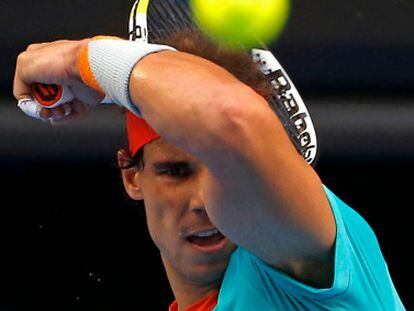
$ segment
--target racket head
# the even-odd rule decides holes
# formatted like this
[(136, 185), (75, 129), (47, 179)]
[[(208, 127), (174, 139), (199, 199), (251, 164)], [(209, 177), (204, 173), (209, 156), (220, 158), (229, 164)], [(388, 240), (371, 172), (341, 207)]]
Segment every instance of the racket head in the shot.
[[(270, 106), (285, 127), (286, 131), (297, 150), (309, 164), (315, 165), (319, 154), (319, 143), (312, 119), (308, 110), (305, 104), (293, 83), (276, 58), (264, 44), (258, 49), (254, 49), (251, 51), (253, 59), (258, 65), (258, 67), (267, 78), (274, 90), (271, 98), (266, 98)], [(130, 40), (148, 43), (162, 43), (164, 39), (170, 37), (184, 29), (200, 30), (200, 27), (192, 17), (190, 5), (188, 0), (137, 0), (132, 7), (129, 24), (129, 34)], [(280, 87), (280, 81), (274, 79), (275, 73), (281, 73), (281, 77), (287, 81), (291, 88), (287, 91)], [(298, 107), (297, 113), (292, 114), (291, 108), (286, 102), (286, 96), (291, 96)], [(273, 67), (264, 66), (262, 65), (271, 62)]]

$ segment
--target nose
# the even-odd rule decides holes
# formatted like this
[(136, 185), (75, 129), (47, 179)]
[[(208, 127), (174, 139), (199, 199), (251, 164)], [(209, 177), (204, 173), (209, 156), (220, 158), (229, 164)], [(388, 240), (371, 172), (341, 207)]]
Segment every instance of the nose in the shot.
[(196, 186), (192, 194), (192, 196), (190, 200), (190, 210), (193, 212), (197, 214), (204, 214), (206, 213), (205, 206), (203, 198), (202, 190), (200, 186)]

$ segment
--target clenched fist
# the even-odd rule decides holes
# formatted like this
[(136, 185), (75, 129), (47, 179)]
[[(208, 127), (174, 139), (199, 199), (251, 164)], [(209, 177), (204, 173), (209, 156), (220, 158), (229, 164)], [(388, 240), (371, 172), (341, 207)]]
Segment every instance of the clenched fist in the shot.
[[(19, 107), (28, 114), (33, 117), (44, 120), (48, 120), (54, 125), (64, 124), (83, 117), (87, 114), (91, 107), (100, 103), (103, 99), (104, 95), (88, 87), (82, 82), (79, 71), (79, 56), (82, 48), (89, 43), (90, 39), (85, 39), (78, 41), (61, 40), (49, 43), (32, 44), (22, 53), (18, 56), (14, 80), (14, 87), (13, 92), (15, 97), (19, 102)], [(70, 90), (73, 95), (73, 99), (67, 103), (55, 108), (48, 109), (43, 107), (33, 99), (31, 87), (35, 83), (39, 83), (51, 85), (61, 85)]]

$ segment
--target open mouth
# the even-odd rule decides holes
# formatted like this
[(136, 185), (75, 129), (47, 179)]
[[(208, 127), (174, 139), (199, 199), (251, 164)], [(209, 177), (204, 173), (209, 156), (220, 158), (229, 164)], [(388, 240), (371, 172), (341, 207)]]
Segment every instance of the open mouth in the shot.
[(211, 229), (213, 230), (209, 230), (200, 232), (190, 235), (187, 239), (190, 243), (195, 244), (202, 247), (215, 245), (222, 241), (225, 237), (216, 229)]

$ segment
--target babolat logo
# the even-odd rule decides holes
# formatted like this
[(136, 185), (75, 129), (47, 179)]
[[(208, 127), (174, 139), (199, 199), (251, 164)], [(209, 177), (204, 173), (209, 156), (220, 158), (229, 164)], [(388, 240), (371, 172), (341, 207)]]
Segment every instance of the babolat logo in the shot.
[(283, 123), (292, 141), (295, 145), (297, 149), (308, 163), (311, 164), (315, 161), (318, 150), (317, 136), (309, 113), (300, 95), (276, 58), (269, 50), (257, 49), (252, 49), (252, 55), (253, 59), (259, 66), (262, 73), (266, 75), (274, 90), (272, 97), (268, 101)]
[(300, 145), (301, 152), (306, 161), (310, 163), (314, 160), (312, 149), (316, 148), (316, 144), (313, 144), (312, 137), (308, 130), (307, 120), (309, 116), (307, 112), (301, 110), (299, 104), (292, 91), (292, 87), (289, 80), (281, 69), (268, 73), (267, 77), (275, 90), (273, 95), (273, 99), (286, 110), (288, 116), (294, 126), (295, 132), (295, 137)]

